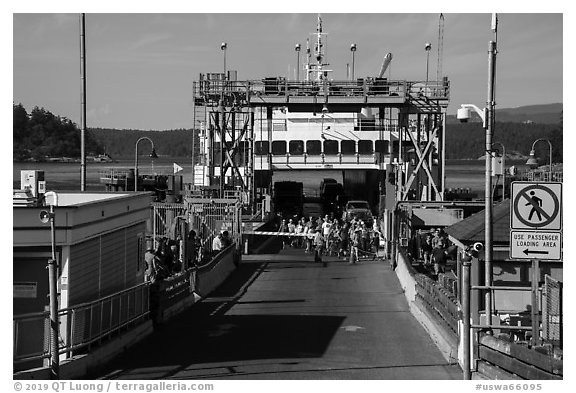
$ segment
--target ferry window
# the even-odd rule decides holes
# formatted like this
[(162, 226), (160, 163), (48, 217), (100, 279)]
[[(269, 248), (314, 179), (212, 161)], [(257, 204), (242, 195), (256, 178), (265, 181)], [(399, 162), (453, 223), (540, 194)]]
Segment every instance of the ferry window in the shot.
[(334, 155), (338, 154), (339, 150), (338, 141), (334, 140), (327, 140), (323, 142), (324, 146), (324, 153), (328, 155)]
[(320, 155), (321, 153), (321, 141), (317, 140), (310, 140), (306, 142), (306, 150), (307, 154), (312, 155)]
[(236, 154), (237, 160), (240, 166), (244, 166), (247, 165), (248, 159), (249, 147), (249, 143), (245, 141), (241, 141), (239, 144), (238, 149)]
[(269, 142), (267, 141), (259, 141), (255, 142), (255, 154), (258, 155), (267, 155), (269, 152)]
[(289, 153), (292, 155), (303, 155), (304, 149), (304, 142), (301, 140), (293, 140), (289, 142)]
[(272, 144), (272, 154), (275, 155), (285, 155), (287, 151), (286, 150), (286, 141), (273, 141)]
[(355, 141), (349, 140), (343, 140), (341, 143), (341, 150), (342, 154), (355, 154), (356, 152)]
[(398, 140), (394, 140), (393, 142), (392, 140), (392, 152), (394, 155), (398, 155), (399, 151), (399, 142)]
[(373, 152), (373, 142), (370, 140), (359, 140), (358, 143), (358, 152), (361, 154), (372, 154)]
[(385, 154), (389, 154), (389, 141), (385, 140), (376, 140), (375, 143), (375, 151), (379, 153)]
[(222, 160), (221, 151), (221, 143), (219, 142), (215, 142), (214, 145), (214, 151), (213, 149), (214, 156), (213, 158), (215, 166), (216, 165), (220, 165)]

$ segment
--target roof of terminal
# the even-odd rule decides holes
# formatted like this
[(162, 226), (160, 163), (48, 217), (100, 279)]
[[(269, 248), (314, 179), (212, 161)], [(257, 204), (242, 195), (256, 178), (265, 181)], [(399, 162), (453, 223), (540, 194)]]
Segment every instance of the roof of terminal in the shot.
[[(471, 242), (483, 242), (485, 239), (485, 210), (472, 215), (465, 219), (444, 229), (446, 233), (464, 243)], [(494, 243), (503, 243), (508, 244), (510, 235), (510, 200), (507, 199), (502, 202), (494, 206), (492, 211), (493, 217), (493, 224), (492, 231)]]

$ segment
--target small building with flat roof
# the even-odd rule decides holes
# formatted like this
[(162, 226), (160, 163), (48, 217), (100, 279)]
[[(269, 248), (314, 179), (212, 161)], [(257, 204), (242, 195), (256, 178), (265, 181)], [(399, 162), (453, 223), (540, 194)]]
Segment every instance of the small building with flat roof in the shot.
[[(55, 239), (55, 249), (58, 262), (58, 278), (59, 310), (100, 298), (144, 282), (145, 263), (144, 259), (146, 230), (150, 219), (150, 205), (154, 194), (147, 192), (85, 192), (63, 191), (57, 193), (57, 202), (54, 207)], [(50, 207), (45, 202), (43, 206), (21, 206), (13, 204), (13, 315), (44, 311), (49, 302), (47, 261), (52, 257), (51, 222), (42, 222), (39, 215), (43, 211), (49, 211)]]

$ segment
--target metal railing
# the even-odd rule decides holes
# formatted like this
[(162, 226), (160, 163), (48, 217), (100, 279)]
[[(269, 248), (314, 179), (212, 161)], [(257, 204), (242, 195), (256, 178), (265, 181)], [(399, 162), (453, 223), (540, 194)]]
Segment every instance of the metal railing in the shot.
[(185, 219), (186, 207), (183, 203), (168, 203), (152, 202), (153, 215), (153, 237), (155, 246), (158, 239), (159, 238), (167, 237), (172, 239), (176, 239), (176, 231), (178, 231), (177, 219), (181, 217)]
[(402, 98), (408, 95), (423, 95), (431, 99), (449, 99), (449, 81), (420, 81), (390, 80), (374, 78), (359, 79), (352, 81), (347, 80), (341, 81), (296, 81), (283, 78), (270, 78), (262, 80), (236, 81), (208, 79), (192, 83), (195, 97), (214, 97), (231, 94), (235, 95), (242, 99), (250, 96), (258, 98), (264, 96), (291, 96), (300, 97), (313, 96), (360, 97), (369, 95), (398, 97)]
[[(98, 343), (120, 330), (130, 325), (146, 319), (149, 314), (149, 283), (144, 283), (99, 299), (59, 310), (60, 334), (59, 353), (69, 357)], [(21, 363), (50, 357), (50, 318), (48, 312), (42, 312), (13, 316), (13, 361), (15, 365)]]
[(563, 171), (554, 171), (553, 170), (551, 174), (548, 170), (537, 169), (535, 170), (531, 170), (526, 172), (521, 175), (521, 180), (529, 181), (534, 182), (563, 182)]

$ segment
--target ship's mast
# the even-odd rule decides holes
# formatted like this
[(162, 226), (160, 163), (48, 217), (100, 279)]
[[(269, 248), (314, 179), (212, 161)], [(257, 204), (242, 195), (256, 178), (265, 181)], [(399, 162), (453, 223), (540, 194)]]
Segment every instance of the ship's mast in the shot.
[(311, 56), (309, 43), (309, 39), (307, 39), (307, 62), (306, 67), (307, 71), (305, 80), (310, 81), (310, 74), (313, 74), (313, 80), (320, 81), (328, 75), (326, 74), (332, 70), (330, 70), (323, 68), (330, 64), (325, 62), (326, 54), (325, 42), (327, 33), (323, 33), (321, 16), (319, 14), (317, 19), (316, 40), (314, 51), (314, 55), (316, 60), (316, 64), (311, 64)]

